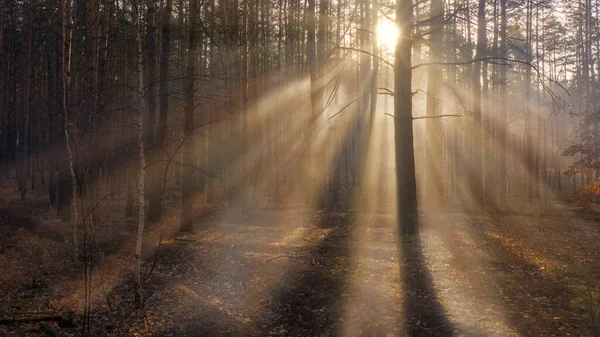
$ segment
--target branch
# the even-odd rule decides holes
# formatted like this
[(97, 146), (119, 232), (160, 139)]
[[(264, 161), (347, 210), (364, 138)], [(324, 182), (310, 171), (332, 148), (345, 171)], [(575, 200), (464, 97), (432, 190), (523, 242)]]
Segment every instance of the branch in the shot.
[(442, 114), (444, 115), (430, 116), (423, 116), (413, 117), (413, 120), (428, 119), (437, 119), (447, 117), (462, 117), (462, 115), (454, 114)]
[(330, 120), (332, 119), (342, 112), (347, 108), (354, 103), (358, 101), (366, 96), (366, 94), (360, 96), (354, 100), (350, 102), (337, 112), (326, 120)]
[[(427, 62), (418, 64), (413, 66), (411, 70), (414, 70), (424, 66), (435, 65), (440, 65), (444, 66), (448, 65), (468, 65), (484, 61), (491, 63), (495, 63), (489, 61), (500, 60), (508, 62), (522, 63), (534, 67), (528, 62), (516, 59), (512, 59), (501, 57), (484, 57), (482, 58), (477, 58), (470, 60), (465, 61), (449, 62)], [(507, 63), (498, 63), (496, 64), (507, 65)]]
[(394, 65), (388, 61), (384, 58), (377, 55), (375, 55), (370, 52), (357, 48), (347, 47), (337, 46), (339, 49), (348, 50), (354, 51), (366, 54), (378, 59), (383, 62), (389, 66), (393, 69), (394, 69)]
[[(463, 117), (462, 115), (454, 114), (442, 114), (444, 115), (430, 116), (424, 116), (412, 117), (412, 120), (431, 119), (436, 119), (448, 117)], [(385, 115), (395, 118), (395, 116), (391, 114), (387, 113), (385, 113)]]

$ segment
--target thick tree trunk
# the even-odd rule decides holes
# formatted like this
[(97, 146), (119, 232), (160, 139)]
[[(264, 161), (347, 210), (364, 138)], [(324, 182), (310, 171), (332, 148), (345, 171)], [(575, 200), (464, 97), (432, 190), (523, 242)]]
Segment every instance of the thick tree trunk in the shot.
[(413, 2), (409, 0), (398, 0), (396, 7), (396, 25), (400, 33), (395, 52), (395, 72), (394, 81), (395, 85), (394, 108), (395, 152), (397, 199), (398, 224), (401, 233), (406, 236), (418, 234), (418, 216), (415, 169), (413, 135), (412, 98), (412, 64), (411, 60), (412, 42), (411, 36), (413, 21)]

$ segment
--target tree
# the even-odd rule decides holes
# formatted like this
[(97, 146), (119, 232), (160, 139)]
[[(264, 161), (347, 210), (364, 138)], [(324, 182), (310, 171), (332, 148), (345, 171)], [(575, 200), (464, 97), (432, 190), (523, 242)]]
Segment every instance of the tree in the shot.
[(199, 8), (197, 0), (190, 0), (189, 11), (190, 15), (189, 44), (189, 50), (187, 60), (187, 71), (184, 92), (185, 99), (184, 106), (184, 113), (185, 117), (184, 126), (184, 131), (185, 143), (183, 147), (183, 155), (184, 159), (183, 168), (182, 199), (182, 210), (180, 224), (180, 231), (191, 231), (193, 227), (193, 199), (196, 191), (194, 170), (193, 169), (195, 164), (194, 147), (192, 134), (194, 131), (195, 90), (194, 89), (196, 74), (196, 64), (198, 56), (197, 52), (198, 46), (197, 36)]
[[(160, 109), (158, 121), (156, 128), (156, 132), (154, 146), (156, 155), (151, 159), (157, 162), (157, 167), (161, 169), (166, 166), (160, 163), (165, 157), (160, 155), (166, 143), (167, 126), (168, 122), (169, 100), (169, 64), (171, 41), (172, 0), (166, 0), (163, 11), (162, 34), (160, 62), (160, 82), (159, 87), (160, 105)], [(160, 184), (155, 184), (149, 199), (149, 211), (148, 216), (150, 221), (160, 220), (162, 216), (162, 210), (163, 206), (161, 201), (163, 197), (161, 191)], [(155, 172), (161, 172), (162, 170), (156, 169)]]
[[(441, 75), (439, 62), (441, 62), (443, 50), (442, 48), (444, 20), (444, 9), (442, 0), (432, 0), (430, 13), (431, 29), (429, 43), (429, 61), (427, 83), (427, 97), (426, 102), (427, 116), (436, 116), (440, 114), (440, 79)], [(426, 146), (427, 156), (427, 175), (428, 179), (427, 188), (427, 197), (432, 206), (439, 207), (444, 195), (443, 163), (442, 132), (442, 126), (441, 119), (437, 118), (431, 118), (426, 121), (427, 125), (427, 138), (430, 143)]]
[(478, 11), (478, 18), (477, 41), (476, 51), (473, 75), (473, 82), (472, 86), (473, 94), (473, 116), (474, 122), (473, 131), (474, 133), (472, 147), (474, 153), (473, 160), (473, 168), (474, 176), (472, 179), (472, 195), (476, 203), (481, 203), (484, 199), (483, 172), (483, 164), (484, 158), (482, 154), (482, 149), (481, 144), (483, 144), (484, 136), (482, 132), (484, 126), (482, 122), (482, 99), (481, 76), (482, 68), (484, 61), (482, 61), (486, 54), (487, 43), (486, 22), (486, 0), (479, 0)]
[[(147, 123), (145, 128), (146, 132), (145, 138), (146, 146), (145, 146), (148, 157), (151, 164), (158, 159), (158, 154), (161, 150), (158, 146), (155, 135), (155, 131), (162, 126), (156, 123), (156, 100), (157, 96), (156, 55), (156, 0), (147, 0), (146, 31), (146, 57), (147, 79), (146, 87), (148, 88), (146, 96), (147, 104), (148, 116), (145, 122)], [(149, 202), (148, 213), (148, 221), (158, 221), (161, 217), (160, 176), (159, 165), (154, 165), (150, 168), (146, 177), (148, 189), (148, 198)], [(161, 77), (160, 87), (162, 92), (162, 81), (167, 81)], [(161, 96), (161, 109), (163, 104)]]
[(134, 280), (135, 302), (137, 308), (141, 307), (143, 303), (141, 270), (143, 237), (145, 222), (145, 172), (146, 166), (144, 148), (145, 138), (144, 125), (146, 110), (144, 95), (144, 80), (141, 31), (140, 15), (141, 16), (139, 0), (132, 0), (134, 31), (135, 41), (137, 52), (136, 72), (137, 76), (136, 104), (137, 121), (136, 119), (137, 139), (137, 143), (139, 159), (139, 171), (137, 181), (138, 204), (137, 223), (137, 233), (135, 251), (135, 263)]
[[(507, 185), (507, 165), (506, 161), (507, 143), (507, 130), (506, 121), (507, 109), (506, 105), (502, 104), (498, 107), (499, 111), (498, 116), (499, 114), (498, 122), (500, 125), (498, 129), (499, 133), (498, 142), (500, 145), (498, 162), (499, 166), (498, 183), (499, 183), (498, 196), (498, 202), (506, 205), (508, 192)], [(500, 48), (500, 56), (504, 58), (508, 58), (507, 29), (507, 0), (500, 0), (500, 35), (501, 39)], [(499, 102), (507, 102), (507, 67), (501, 67), (500, 70), (498, 85), (499, 85)]]
[(394, 126), (395, 148), (396, 176), (398, 224), (401, 234), (408, 235), (418, 235), (418, 216), (413, 136), (412, 95), (412, 65), (411, 58), (412, 48), (413, 4), (412, 0), (398, 0), (396, 6), (396, 25), (400, 33), (395, 51), (394, 71)]

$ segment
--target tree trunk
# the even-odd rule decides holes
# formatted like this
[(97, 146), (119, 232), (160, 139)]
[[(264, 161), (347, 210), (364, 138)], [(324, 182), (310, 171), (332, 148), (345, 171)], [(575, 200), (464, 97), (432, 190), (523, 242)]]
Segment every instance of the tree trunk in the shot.
[(135, 41), (137, 49), (137, 55), (136, 70), (137, 76), (136, 105), (137, 121), (136, 119), (138, 153), (139, 157), (139, 175), (137, 180), (138, 198), (137, 233), (135, 251), (134, 293), (135, 297), (135, 304), (138, 309), (143, 305), (141, 265), (142, 243), (144, 230), (145, 206), (145, 169), (144, 138), (145, 134), (144, 130), (145, 110), (143, 64), (140, 17), (140, 8), (138, 0), (132, 0)]
[[(149, 205), (148, 210), (148, 220), (152, 222), (160, 220), (161, 216), (160, 188), (162, 175), (160, 171), (161, 165), (154, 162), (158, 160), (158, 156), (161, 151), (158, 147), (155, 137), (155, 130), (161, 126), (156, 126), (156, 98), (157, 94), (156, 73), (156, 0), (147, 0), (146, 31), (147, 74), (146, 83), (147, 92), (146, 96), (147, 104), (147, 124), (145, 130), (145, 149), (148, 160), (151, 165), (146, 175), (146, 181)], [(160, 86), (162, 91), (163, 82), (161, 82)], [(162, 108), (162, 95), (161, 97), (161, 110)], [(167, 81), (161, 77), (161, 81)]]
[(192, 134), (194, 130), (194, 109), (195, 105), (194, 94), (194, 89), (196, 72), (197, 52), (198, 41), (197, 40), (198, 19), (199, 11), (198, 0), (190, 0), (189, 8), (190, 16), (189, 45), (189, 52), (187, 62), (187, 77), (184, 90), (185, 101), (184, 106), (185, 111), (184, 114), (185, 118), (184, 131), (186, 139), (183, 148), (184, 165), (183, 170), (182, 193), (182, 210), (180, 226), (180, 231), (184, 232), (191, 231), (193, 227), (193, 200), (196, 189), (196, 181), (193, 168), (195, 164), (194, 155), (194, 147)]
[[(162, 148), (165, 146), (167, 128), (169, 104), (169, 68), (171, 21), (172, 15), (172, 0), (166, 0), (163, 15), (162, 40), (160, 62), (160, 82), (159, 86), (160, 106), (159, 118), (156, 128), (156, 132), (154, 145), (156, 154), (151, 160), (159, 161), (164, 159)], [(164, 182), (158, 180), (163, 179), (163, 175), (166, 164), (160, 162), (155, 164), (155, 168), (157, 183), (152, 186), (149, 197), (149, 202), (148, 221), (157, 221), (161, 219), (162, 215), (162, 203), (161, 201), (163, 197), (161, 187)]]
[[(443, 48), (442, 47), (443, 36), (444, 14), (443, 0), (432, 0), (430, 17), (432, 30), (429, 41), (429, 59), (427, 87), (426, 112), (427, 116), (436, 116), (440, 114), (440, 98), (439, 96), (441, 77), (440, 65), (438, 64), (442, 59)], [(439, 118), (426, 119), (426, 140), (430, 143), (424, 148), (428, 152), (426, 161), (427, 169), (426, 197), (430, 206), (436, 208), (440, 206), (444, 197), (443, 153), (442, 142), (442, 120)]]
[(22, 103), (21, 108), (22, 108), (21, 123), (20, 127), (18, 149), (19, 158), (17, 165), (19, 191), (21, 192), (21, 200), (24, 200), (27, 192), (28, 158), (29, 153), (28, 149), (29, 141), (30, 108), (31, 74), (32, 40), (34, 25), (33, 19), (34, 5), (33, 1), (30, 1), (23, 7), (26, 12), (25, 16), (26, 28), (24, 32), (23, 42), (24, 44), (21, 50), (21, 66), (22, 74), (21, 91), (20, 99)]
[[(526, 159), (524, 176), (526, 180), (525, 186), (528, 200), (533, 201), (535, 194), (535, 187), (537, 183), (537, 174), (535, 174), (535, 158), (533, 130), (532, 123), (532, 113), (531, 108), (527, 107), (526, 115), (525, 146), (524, 150)], [(533, 5), (531, 0), (526, 0), (526, 30), (527, 34), (526, 39), (526, 54), (527, 62), (532, 62), (532, 9)], [(532, 73), (531, 66), (526, 66), (524, 83), (525, 87), (525, 99), (528, 100), (531, 98), (531, 77)]]
[[(483, 206), (482, 201), (484, 200), (483, 179), (484, 170), (483, 167), (483, 132), (484, 126), (482, 122), (482, 99), (481, 76), (483, 61), (476, 61), (474, 64), (473, 81), (473, 117), (474, 121), (473, 130), (473, 140), (472, 144), (473, 154), (473, 165), (472, 169), (473, 173), (471, 188), (473, 200), (478, 208)], [(485, 58), (486, 48), (486, 23), (485, 12), (486, 0), (479, 0), (478, 15), (478, 27), (477, 32), (478, 36), (475, 59), (479, 59)]]
[(415, 169), (413, 135), (412, 98), (412, 64), (411, 60), (412, 42), (411, 35), (413, 23), (413, 0), (398, 0), (396, 6), (396, 24), (399, 32), (401, 32), (396, 45), (395, 56), (395, 72), (394, 81), (395, 85), (394, 106), (394, 124), (397, 200), (398, 224), (401, 233), (406, 236), (418, 234), (418, 216)]
[[(508, 145), (507, 138), (507, 108), (506, 104), (499, 104), (498, 109), (498, 140), (499, 147), (498, 152), (499, 178), (498, 181), (499, 185), (498, 194), (498, 203), (506, 205), (508, 201), (507, 168), (507, 149)], [(500, 55), (505, 58), (508, 57), (507, 32), (507, 0), (500, 0), (500, 10), (501, 14), (500, 31), (501, 40), (500, 45)], [(504, 66), (500, 68), (499, 83), (499, 103), (507, 102), (507, 67)]]

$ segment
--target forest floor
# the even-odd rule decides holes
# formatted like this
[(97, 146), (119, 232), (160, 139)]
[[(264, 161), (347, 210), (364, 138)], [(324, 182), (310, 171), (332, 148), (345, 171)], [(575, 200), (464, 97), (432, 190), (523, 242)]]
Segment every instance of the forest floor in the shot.
[[(97, 226), (95, 242), (99, 251), (93, 271), (90, 335), (97, 336), (414, 336), (600, 336), (600, 215), (575, 212), (559, 204), (551, 216), (532, 213), (495, 215), (455, 212), (424, 214), (419, 239), (397, 243), (393, 215), (388, 213), (340, 212), (316, 211), (300, 207), (264, 208), (255, 210), (251, 217), (242, 217), (225, 208), (200, 209), (194, 232), (184, 235), (176, 232), (177, 216), (168, 213), (164, 226), (151, 223), (145, 236), (146, 276), (152, 267), (158, 240), (162, 230), (163, 237), (156, 266), (144, 284), (145, 307), (139, 310), (134, 309), (131, 275), (136, 227), (132, 219), (122, 218), (123, 209), (115, 206), (112, 217)], [(71, 262), (70, 226), (55, 217), (48, 207), (42, 191), (37, 191), (24, 203), (13, 190), (2, 189), (0, 203), (0, 320), (59, 315), (72, 311), (81, 316), (84, 305), (83, 266)], [(81, 336), (81, 323), (73, 328), (57, 327), (55, 322), (4, 323), (0, 324), (0, 336)]]

